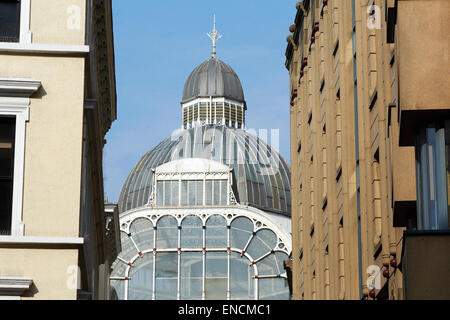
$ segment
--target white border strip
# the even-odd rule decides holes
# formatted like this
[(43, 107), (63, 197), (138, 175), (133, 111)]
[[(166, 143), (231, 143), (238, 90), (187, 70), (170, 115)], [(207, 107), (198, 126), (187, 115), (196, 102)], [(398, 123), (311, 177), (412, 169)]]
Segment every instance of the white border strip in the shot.
[(0, 236), (0, 245), (3, 244), (50, 244), (73, 245), (80, 245), (84, 243), (84, 238), (59, 237), (51, 237), (29, 236)]
[(71, 45), (49, 44), (40, 44), (18, 43), (0, 43), (0, 52), (18, 52), (41, 53), (46, 53), (69, 54), (85, 54), (90, 52), (89, 46), (85, 45)]

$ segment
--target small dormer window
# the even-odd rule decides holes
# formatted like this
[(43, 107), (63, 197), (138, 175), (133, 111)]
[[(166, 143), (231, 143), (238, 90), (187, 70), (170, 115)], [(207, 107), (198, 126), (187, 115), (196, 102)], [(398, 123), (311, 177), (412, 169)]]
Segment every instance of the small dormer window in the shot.
[(20, 42), (20, 11), (21, 4), (19, 0), (0, 0), (0, 42)]

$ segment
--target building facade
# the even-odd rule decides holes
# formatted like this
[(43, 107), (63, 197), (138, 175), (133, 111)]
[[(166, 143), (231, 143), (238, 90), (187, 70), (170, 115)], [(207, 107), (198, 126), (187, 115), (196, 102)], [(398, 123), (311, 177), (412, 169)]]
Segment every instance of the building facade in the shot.
[(119, 216), (110, 208), (105, 211), (103, 189), (102, 153), (105, 135), (116, 118), (116, 102), (113, 35), (110, 0), (13, 0), (0, 2), (0, 241), (0, 299), (100, 299), (109, 297), (108, 283), (110, 263), (120, 249), (112, 221)]
[[(448, 184), (449, 178), (447, 121), (450, 107), (449, 84), (449, 35), (445, 32), (450, 20), (450, 3), (446, 1), (368, 0), (305, 0), (297, 3), (297, 14), (287, 39), (286, 66), (290, 74), (291, 157), (292, 191), (292, 227), (293, 247), (290, 269), (294, 299), (408, 299), (449, 298), (449, 290), (443, 284), (448, 282), (449, 255)], [(423, 16), (434, 17), (425, 24)]]
[(241, 83), (237, 75), (230, 66), (215, 56), (215, 40), (219, 39), (215, 28), (210, 35), (213, 40), (213, 55), (193, 70), (185, 83), (181, 105), (182, 127), (146, 154), (136, 165), (124, 183), (119, 199), (120, 224), (122, 251), (114, 263), (111, 278), (111, 286), (115, 289), (114, 298), (126, 300), (178, 299), (189, 300), (289, 299), (290, 295), (284, 261), (289, 259), (291, 251), (290, 222), (291, 199), (290, 190), (290, 170), (284, 159), (268, 144), (245, 129), (245, 112), (247, 108)]

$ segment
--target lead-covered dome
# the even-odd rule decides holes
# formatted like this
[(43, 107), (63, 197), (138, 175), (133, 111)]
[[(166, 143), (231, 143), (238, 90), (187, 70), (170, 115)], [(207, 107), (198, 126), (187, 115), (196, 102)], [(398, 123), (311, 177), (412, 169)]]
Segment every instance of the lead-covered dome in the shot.
[(144, 206), (148, 203), (153, 187), (153, 170), (162, 164), (179, 159), (188, 158), (201, 158), (214, 160), (222, 163), (233, 169), (234, 180), (233, 185), (237, 192), (236, 198), (241, 205), (248, 205), (269, 212), (290, 216), (291, 208), (290, 177), (290, 170), (285, 160), (263, 140), (243, 130), (216, 125), (207, 125), (183, 130), (162, 142), (144, 156), (132, 170), (123, 187), (118, 202), (120, 213)]
[(182, 103), (185, 103), (198, 98), (213, 97), (222, 97), (243, 103), (245, 102), (243, 90), (241, 83), (237, 75), (230, 66), (216, 57), (214, 56), (201, 64), (192, 71), (185, 84), (183, 92)]

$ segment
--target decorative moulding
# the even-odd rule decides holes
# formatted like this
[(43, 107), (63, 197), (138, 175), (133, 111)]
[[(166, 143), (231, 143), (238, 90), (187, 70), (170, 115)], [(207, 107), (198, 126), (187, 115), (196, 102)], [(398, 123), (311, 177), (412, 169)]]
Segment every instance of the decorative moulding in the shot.
[(2, 296), (19, 297), (23, 295), (26, 290), (30, 289), (33, 282), (31, 278), (24, 277), (8, 276), (0, 276), (0, 300)]
[(35, 92), (39, 89), (41, 85), (41, 81), (37, 80), (30, 79), (16, 78), (0, 78), (0, 96), (5, 97), (19, 97), (28, 98)]

